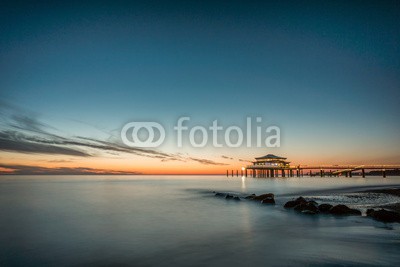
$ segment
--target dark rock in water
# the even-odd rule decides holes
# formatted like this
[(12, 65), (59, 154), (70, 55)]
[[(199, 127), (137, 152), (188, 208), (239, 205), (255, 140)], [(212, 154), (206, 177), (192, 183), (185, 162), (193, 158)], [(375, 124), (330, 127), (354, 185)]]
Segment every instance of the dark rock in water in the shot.
[(295, 201), (299, 202), (300, 203), (307, 203), (307, 200), (300, 196), (301, 197), (298, 197)]
[(318, 206), (318, 203), (316, 201), (312, 200), (308, 201), (308, 203), (311, 203), (315, 205), (316, 206)]
[(361, 215), (361, 213), (360, 211), (356, 209), (352, 209), (345, 205), (340, 204), (333, 207), (329, 210), (329, 213), (336, 215)]
[(368, 211), (367, 209), (367, 216), (371, 217), (376, 220), (384, 222), (400, 222), (400, 213), (395, 212), (382, 209), (378, 210), (369, 209)]
[(274, 194), (272, 193), (266, 193), (268, 194), (264, 194), (257, 196), (256, 196), (252, 199), (257, 200), (261, 200), (271, 197), (269, 198), (274, 198)]
[(218, 192), (215, 194), (215, 196), (220, 197), (225, 197), (226, 194)]
[(273, 197), (268, 197), (264, 199), (260, 202), (263, 204), (275, 204), (275, 201)]
[(232, 198), (234, 199), (232, 200), (240, 201), (240, 198), (238, 196), (236, 196)]
[(235, 197), (233, 195), (227, 194), (225, 198), (226, 199), (232, 199)]
[(248, 196), (246, 196), (245, 199), (253, 199), (257, 196), (254, 194)]
[(318, 213), (318, 209), (313, 203), (307, 202), (308, 203), (304, 203), (298, 204), (298, 205), (294, 207), (294, 210), (301, 212), (305, 212)]
[(318, 207), (319, 211), (323, 213), (328, 213), (333, 206), (334, 205), (328, 204), (320, 204)]
[(284, 208), (293, 208), (301, 204), (304, 204), (309, 203), (302, 197), (300, 197), (295, 200), (289, 201), (284, 205)]
[(368, 217), (370, 215), (374, 212), (374, 209), (367, 209), (366, 213)]
[(293, 200), (294, 201), (289, 201), (285, 203), (284, 208), (293, 208), (298, 205), (299, 205), (299, 203)]

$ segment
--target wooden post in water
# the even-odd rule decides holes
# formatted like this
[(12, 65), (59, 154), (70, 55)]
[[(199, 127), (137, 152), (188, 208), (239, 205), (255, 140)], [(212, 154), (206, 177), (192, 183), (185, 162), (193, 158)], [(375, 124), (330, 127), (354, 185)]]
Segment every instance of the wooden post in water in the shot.
[(349, 173), (349, 177), (352, 177), (352, 171), (350, 169)]
[(362, 177), (365, 178), (365, 171), (366, 170), (362, 169)]
[(384, 168), (382, 172), (383, 172), (383, 178), (386, 178), (386, 170)]
[(226, 174), (227, 178), (229, 175), (229, 171), (227, 169)]
[(236, 175), (238, 178), (238, 170), (236, 170)]
[(320, 171), (320, 177), (323, 177), (323, 172), (321, 168)]
[(247, 177), (247, 167), (245, 170), (245, 177)]
[(271, 169), (271, 177), (274, 177), (275, 176), (274, 169)]
[(231, 176), (233, 177), (234, 176), (233, 171), (232, 169), (231, 171)]

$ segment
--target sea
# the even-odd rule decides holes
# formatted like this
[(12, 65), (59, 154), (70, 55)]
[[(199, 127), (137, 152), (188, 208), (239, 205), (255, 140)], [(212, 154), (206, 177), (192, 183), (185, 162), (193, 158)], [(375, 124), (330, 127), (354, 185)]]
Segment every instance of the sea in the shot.
[[(214, 176), (188, 176), (182, 175), (168, 176), (132, 175), (34, 176), (0, 175), (0, 266), (316, 266), (400, 266), (400, 224), (379, 222), (365, 216), (365, 210), (377, 204), (389, 204), (400, 202), (399, 197), (370, 193), (365, 198), (364, 190), (400, 186), (400, 177), (311, 177), (265, 178)], [(336, 217), (331, 215), (307, 215), (283, 208), (284, 203), (299, 196), (315, 199), (318, 203), (343, 203), (363, 211), (363, 216)], [(237, 201), (214, 196), (218, 191), (244, 197), (250, 194), (275, 193), (276, 205), (267, 205), (244, 199)]]

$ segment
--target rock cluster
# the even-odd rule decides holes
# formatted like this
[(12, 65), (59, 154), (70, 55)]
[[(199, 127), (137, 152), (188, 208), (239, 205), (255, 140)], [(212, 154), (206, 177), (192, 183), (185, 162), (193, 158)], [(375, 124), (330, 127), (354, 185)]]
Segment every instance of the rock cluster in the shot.
[(238, 196), (232, 195), (228, 193), (214, 192), (216, 197), (222, 197), (228, 200), (232, 199), (233, 200), (240, 201), (240, 197)]
[(338, 205), (334, 206), (330, 204), (322, 204), (318, 205), (318, 203), (314, 201), (308, 201), (302, 197), (287, 202), (283, 207), (289, 209), (293, 208), (296, 211), (306, 214), (328, 213), (335, 215), (361, 215), (361, 212), (359, 210), (350, 208), (345, 205)]
[(366, 215), (376, 220), (384, 222), (400, 222), (400, 213), (383, 209), (377, 210), (372, 209), (368, 209), (366, 213), (368, 214)]
[[(274, 194), (270, 193), (265, 193), (267, 194), (262, 194), (258, 196), (254, 194), (244, 197), (245, 199), (257, 201), (261, 202), (263, 204), (275, 204)], [(228, 193), (214, 192), (216, 197), (222, 197), (226, 199), (230, 200), (230, 199), (239, 201), (242, 199), (238, 196), (236, 196)]]
[[(311, 214), (311, 215), (320, 213), (336, 215), (341, 216), (361, 216), (361, 211), (354, 209), (342, 204), (334, 205), (329, 204), (325, 203), (318, 205), (318, 203), (312, 200), (307, 200), (301, 196), (297, 198), (289, 201), (284, 204), (284, 208), (288, 209), (292, 209), (298, 212), (305, 214)], [(379, 221), (386, 222), (400, 222), (400, 213), (383, 209), (377, 210), (371, 209), (367, 209), (367, 216)], [(257, 201), (263, 204), (275, 204), (274, 194), (269, 193), (259, 195), (253, 194), (242, 198), (249, 200)], [(216, 197), (226, 198), (224, 199), (231, 200), (240, 201), (241, 197), (227, 193), (214, 192)]]
[(258, 196), (254, 194), (250, 195), (244, 198), (252, 200), (259, 201), (263, 204), (275, 204), (274, 194), (270, 193), (265, 193), (267, 194), (262, 194)]

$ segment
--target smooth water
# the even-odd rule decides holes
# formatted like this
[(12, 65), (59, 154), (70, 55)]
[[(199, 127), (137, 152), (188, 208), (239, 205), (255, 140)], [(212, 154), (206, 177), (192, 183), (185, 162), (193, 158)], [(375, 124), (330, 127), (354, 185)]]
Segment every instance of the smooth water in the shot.
[[(300, 195), (317, 196), (320, 200), (334, 192), (353, 192), (357, 189), (396, 185), (400, 185), (400, 177), (336, 178), (251, 178), (210, 176), (0, 176), (0, 266), (107, 266), (114, 265), (137, 266), (210, 266), (231, 265), (235, 266), (268, 265), (372, 265), (379, 266), (398, 265), (400, 261), (400, 224), (384, 224), (365, 217), (334, 217), (327, 215), (307, 216), (283, 209), (282, 205), (289, 198)], [(215, 197), (213, 191), (230, 192), (240, 194), (273, 192), (276, 196), (277, 206), (267, 206), (249, 201), (231, 201)]]

